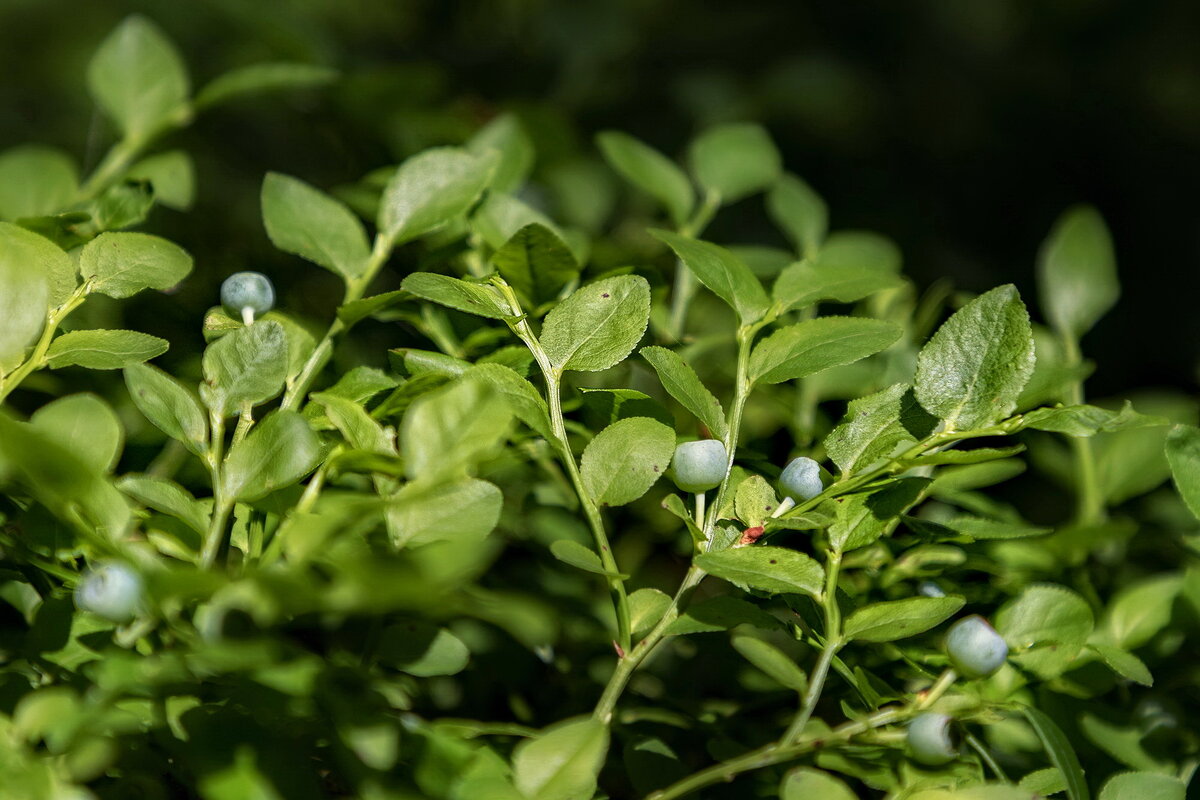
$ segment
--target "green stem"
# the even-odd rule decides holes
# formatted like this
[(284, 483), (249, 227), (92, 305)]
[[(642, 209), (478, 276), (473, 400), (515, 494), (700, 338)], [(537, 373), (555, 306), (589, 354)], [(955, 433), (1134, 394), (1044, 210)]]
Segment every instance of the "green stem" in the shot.
[[(1085, 525), (1097, 524), (1105, 519), (1106, 513), (1104, 498), (1099, 481), (1092, 441), (1090, 437), (1068, 437), (1075, 461), (1077, 482), (1076, 522)], [(1063, 334), (1062, 339), (1068, 368), (1082, 364), (1082, 357), (1077, 339), (1069, 334)], [(1068, 387), (1063, 398), (1066, 403), (1072, 405), (1084, 404), (1083, 380), (1076, 380)]]
[[(668, 332), (675, 341), (680, 341), (683, 335), (688, 307), (697, 287), (696, 278), (686, 266), (678, 261), (672, 291), (672, 302), (668, 326)], [(693, 238), (699, 236), (711, 220), (720, 204), (720, 194), (714, 191), (708, 191), (701, 205), (687, 222), (678, 228), (678, 233)]]
[(77, 287), (63, 304), (49, 312), (41, 334), (32, 352), (14, 371), (0, 378), (0, 404), (32, 373), (44, 367), (46, 363), (46, 355), (59, 326), (86, 298), (89, 290), (88, 284), (84, 283)]
[(836, 597), (842, 554), (836, 550), (829, 550), (827, 556), (825, 587), (821, 599), (825, 615), (825, 644), (812, 675), (801, 708), (780, 740), (780, 746), (786, 747), (794, 743), (800, 738), (820, 699), (832, 662), (841, 646), (841, 616)]
[(233, 504), (225, 498), (223, 486), (223, 468), (225, 421), (222, 415), (214, 413), (210, 415), (211, 433), (211, 444), (208, 454), (209, 468), (213, 490), (213, 510), (208, 530), (204, 538), (201, 555), (201, 568), (209, 569), (214, 565), (224, 539), (229, 517)]

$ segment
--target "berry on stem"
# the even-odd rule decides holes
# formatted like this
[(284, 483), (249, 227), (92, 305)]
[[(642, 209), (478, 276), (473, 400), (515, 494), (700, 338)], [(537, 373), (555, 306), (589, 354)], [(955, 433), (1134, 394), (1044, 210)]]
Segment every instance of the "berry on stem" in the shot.
[(77, 607), (117, 623), (126, 623), (134, 618), (142, 602), (143, 584), (140, 575), (127, 565), (117, 562), (110, 562), (95, 567), (87, 572), (76, 586), (74, 596)]
[(820, 473), (820, 467), (817, 461), (807, 457), (798, 457), (787, 464), (780, 477), (780, 484), (784, 494), (796, 501), (806, 501), (820, 494), (824, 488)]
[(718, 486), (725, 477), (728, 465), (728, 456), (724, 444), (717, 440), (700, 440), (683, 443), (677, 446), (672, 461), (675, 484), (685, 492), (700, 493)]
[(947, 653), (955, 669), (963, 676), (969, 678), (980, 678), (990, 676), (1002, 667), (1008, 655), (1008, 647), (1002, 636), (980, 615), (973, 615), (955, 622), (948, 631), (945, 642)]
[(947, 763), (955, 759), (958, 754), (957, 737), (952, 726), (953, 718), (946, 714), (934, 712), (927, 712), (918, 716), (909, 724), (907, 734), (907, 744), (913, 759), (926, 766), (935, 766)]
[(268, 277), (258, 272), (246, 271), (232, 274), (222, 283), (220, 294), (222, 306), (232, 316), (241, 317), (246, 324), (252, 324), (255, 315), (261, 315), (272, 309), (275, 303), (275, 293), (273, 285)]

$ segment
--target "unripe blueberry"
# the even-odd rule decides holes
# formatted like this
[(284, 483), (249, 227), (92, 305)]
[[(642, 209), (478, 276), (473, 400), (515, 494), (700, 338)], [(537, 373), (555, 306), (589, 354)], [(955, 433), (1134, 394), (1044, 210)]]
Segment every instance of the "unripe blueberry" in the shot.
[(678, 487), (686, 492), (699, 493), (718, 486), (725, 477), (728, 465), (728, 456), (724, 444), (720, 441), (711, 439), (686, 442), (677, 446), (673, 458), (674, 479)]
[(925, 765), (934, 766), (944, 764), (956, 758), (958, 754), (957, 737), (952, 727), (953, 720), (949, 715), (935, 712), (927, 712), (918, 716), (909, 724), (907, 734), (907, 743), (913, 759)]
[(780, 477), (780, 484), (785, 494), (797, 501), (809, 500), (821, 493), (824, 488), (822, 481), (818, 462), (808, 457), (798, 457), (790, 462), (784, 469)]
[(981, 616), (973, 615), (955, 622), (948, 631), (945, 642), (947, 653), (955, 669), (963, 676), (969, 678), (978, 678), (990, 676), (1002, 667), (1008, 655), (1008, 646), (999, 633)]
[(113, 622), (122, 623), (130, 621), (136, 614), (141, 604), (143, 585), (140, 575), (127, 565), (117, 562), (111, 562), (95, 567), (85, 574), (77, 585), (74, 596), (77, 608), (94, 613)]
[(269, 278), (261, 273), (248, 271), (232, 274), (221, 284), (220, 296), (222, 305), (228, 313), (236, 318), (242, 316), (244, 309), (249, 309), (255, 314), (263, 314), (272, 309), (275, 302), (275, 291)]

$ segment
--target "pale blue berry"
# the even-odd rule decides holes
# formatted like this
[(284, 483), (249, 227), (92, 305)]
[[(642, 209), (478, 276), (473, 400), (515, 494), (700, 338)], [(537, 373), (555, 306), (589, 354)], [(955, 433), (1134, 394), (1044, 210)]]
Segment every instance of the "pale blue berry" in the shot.
[(141, 605), (143, 585), (140, 575), (127, 565), (117, 562), (110, 562), (96, 567), (87, 572), (76, 586), (74, 596), (77, 607), (117, 623), (124, 623), (133, 619)]
[(824, 490), (818, 462), (808, 457), (798, 457), (790, 462), (784, 469), (780, 477), (780, 485), (785, 495), (797, 501), (811, 500)]
[(927, 712), (918, 716), (908, 725), (907, 742), (912, 759), (929, 766), (935, 766), (944, 764), (956, 758), (958, 754), (957, 738), (952, 726), (953, 720), (949, 715), (935, 712)]
[(241, 317), (246, 308), (258, 316), (272, 309), (275, 303), (275, 293), (273, 285), (269, 278), (261, 273), (247, 271), (233, 274), (222, 283), (220, 295), (222, 305), (228, 313), (236, 318)]
[(678, 444), (673, 457), (673, 465), (675, 484), (685, 492), (698, 493), (717, 487), (725, 477), (728, 465), (728, 456), (724, 444), (717, 440), (700, 440)]
[(981, 616), (973, 615), (955, 622), (948, 630), (945, 643), (948, 656), (955, 669), (963, 676), (969, 678), (978, 678), (990, 676), (1003, 666), (1008, 654), (1008, 645), (1000, 634)]

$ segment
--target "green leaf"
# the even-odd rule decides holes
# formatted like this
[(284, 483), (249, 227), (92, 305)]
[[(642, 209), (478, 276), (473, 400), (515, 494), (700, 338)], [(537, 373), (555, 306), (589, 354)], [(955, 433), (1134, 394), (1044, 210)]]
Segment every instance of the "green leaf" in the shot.
[[(27, 237), (40, 238), (6, 223), (0, 223), (0, 375), (16, 367), (24, 360), (26, 348), (33, 344), (41, 333), (48, 315), (51, 298), (50, 274), (36, 262), (30, 260), (28, 252), (21, 245)], [(49, 247), (53, 247), (48, 240), (44, 240)]]
[(579, 267), (570, 250), (554, 232), (542, 225), (534, 223), (522, 228), (499, 249), (493, 255), (491, 259), (498, 272), (507, 282), (536, 307), (556, 298), (565, 285), (579, 275)]
[(838, 778), (828, 773), (809, 767), (800, 767), (789, 771), (779, 786), (779, 800), (856, 800), (856, 795)]
[(508, 319), (514, 316), (507, 302), (496, 288), (487, 284), (475, 283), (452, 277), (433, 273), (417, 272), (406, 276), (401, 285), (403, 290), (417, 297), (464, 312), (492, 319)]
[[(0, 222), (0, 264), (5, 262), (15, 265), (27, 273), (26, 280), (32, 280), (38, 273), (45, 277), (49, 288), (48, 305), (53, 308), (63, 305), (78, 286), (77, 268), (73, 259), (56, 244), (50, 240), (16, 225)], [(24, 303), (28, 299), (21, 295), (17, 295)]]
[(917, 597), (876, 603), (860, 607), (847, 618), (844, 625), (845, 639), (869, 642), (888, 642), (920, 634), (942, 623), (960, 610), (965, 602), (963, 598), (955, 596), (941, 597)]
[(191, 391), (173, 377), (151, 365), (141, 364), (125, 368), (124, 373), (126, 384), (133, 402), (149, 421), (170, 437), (181, 442), (194, 454), (203, 455), (208, 445), (208, 427), (207, 418), (199, 402)]
[(767, 132), (759, 125), (748, 123), (731, 123), (710, 128), (695, 139), (690, 148), (690, 157), (693, 171), (700, 185), (707, 191), (717, 193), (724, 204), (732, 203), (746, 196), (770, 187), (780, 176), (782, 167), (779, 153)]
[(528, 800), (589, 800), (595, 792), (597, 777), (608, 749), (609, 737), (607, 726), (592, 717), (582, 717), (564, 721), (545, 729), (537, 738), (520, 742), (513, 752), (513, 776), (515, 785)]
[(707, 427), (714, 437), (723, 440), (728, 432), (724, 411), (718, 399), (705, 387), (691, 367), (675, 352), (659, 346), (649, 346), (641, 349), (640, 353), (655, 370), (665, 390)]
[(1020, 708), (1043, 746), (1052, 765), (1062, 773), (1066, 781), (1067, 793), (1070, 800), (1089, 800), (1090, 796), (1086, 780), (1080, 763), (1066, 736), (1053, 720), (1040, 710), (1027, 706)]
[(187, 210), (191, 208), (195, 193), (195, 178), (192, 158), (183, 150), (174, 150), (153, 155), (139, 161), (129, 169), (127, 175), (128, 179), (149, 181), (156, 201), (170, 208), (178, 210)]
[(1115, 672), (1124, 678), (1148, 687), (1153, 686), (1153, 677), (1146, 665), (1135, 655), (1127, 650), (1103, 644), (1089, 644), (1088, 647), (1100, 656), (1105, 663)]
[(793, 174), (783, 174), (768, 193), (766, 204), (768, 212), (774, 222), (790, 240), (798, 252), (810, 258), (815, 257), (820, 249), (828, 230), (828, 209), (823, 199), (803, 180)]
[(662, 230), (651, 230), (651, 234), (671, 247), (678, 257), (700, 282), (720, 297), (736, 311), (743, 325), (750, 324), (761, 319), (768, 309), (769, 301), (765, 290), (748, 266), (727, 249), (711, 243)]
[(122, 477), (117, 484), (118, 488), (144, 506), (174, 517), (182, 521), (199, 534), (206, 534), (209, 525), (210, 515), (205, 504), (197, 500), (184, 488), (173, 481), (149, 475), (137, 474), (130, 474)]
[(683, 635), (728, 630), (744, 623), (764, 630), (774, 630), (783, 627), (778, 620), (754, 604), (740, 598), (724, 595), (690, 604), (685, 613), (668, 626), (666, 635)]
[(1200, 428), (1189, 425), (1175, 425), (1166, 438), (1165, 451), (1176, 488), (1193, 515), (1200, 519)]
[(1020, 444), (1002, 448), (976, 448), (968, 450), (945, 450), (938, 452), (927, 452), (907, 462), (914, 466), (972, 465), (1007, 459), (1019, 454), (1025, 450), (1025, 446)]
[(310, 64), (283, 62), (265, 62), (234, 69), (219, 76), (204, 86), (196, 95), (194, 106), (198, 111), (245, 97), (266, 92), (294, 89), (304, 89), (329, 84), (337, 78), (337, 72), (330, 68)]
[(381, 425), (370, 416), (362, 405), (352, 400), (332, 394), (314, 393), (310, 398), (325, 407), (327, 417), (353, 448), (369, 452), (385, 454), (395, 454), (395, 447), (390, 437)]
[(1046, 535), (1052, 532), (1052, 528), (1034, 526), (1021, 521), (1011, 520), (998, 520), (979, 517), (959, 516), (944, 520), (940, 520), (936, 523), (909, 518), (905, 520), (910, 528), (931, 530), (944, 529), (948, 532), (977, 541), (1024, 538)]
[(477, 545), (495, 528), (499, 520), (503, 502), (503, 495), (496, 486), (486, 481), (470, 478), (464, 478), (453, 482), (430, 485), (426, 482), (410, 483), (389, 499), (386, 514), (388, 530), (394, 545), (398, 547), (413, 547), (438, 542), (452, 542), (463, 545)]
[(731, 640), (732, 647), (752, 664), (779, 684), (798, 693), (806, 692), (808, 681), (805, 672), (796, 665), (792, 658), (768, 642), (746, 633), (734, 633)]
[(261, 320), (251, 325), (234, 331), (206, 347), (203, 359), (204, 382), (200, 387), (201, 397), (214, 414), (227, 417), (240, 413), (244, 404), (255, 406), (273, 398), (282, 391), (288, 369), (288, 343), (283, 327), (278, 322)]
[(628, 504), (645, 494), (667, 469), (675, 448), (675, 433), (669, 427), (649, 418), (635, 417), (621, 420), (605, 428), (588, 444), (581, 458), (580, 467), (584, 487), (597, 504), (604, 506), (616, 506)]
[(854, 494), (836, 498), (836, 520), (828, 529), (829, 545), (836, 550), (846, 552), (869, 545), (891, 532), (898, 524), (903, 513), (920, 500), (930, 483), (928, 478), (901, 478), (874, 492)]
[(190, 86), (186, 69), (173, 43), (149, 19), (136, 15), (127, 18), (105, 39), (88, 65), (88, 86), (95, 100), (116, 123), (128, 140), (144, 142), (169, 122), (180, 121), (186, 113)]
[(896, 244), (885, 236), (870, 231), (838, 231), (829, 235), (816, 259), (821, 268), (836, 274), (858, 270), (869, 270), (884, 274), (897, 274), (901, 268), (902, 256)]
[(101, 473), (111, 472), (117, 462), (122, 448), (124, 433), (117, 415), (109, 405), (98, 396), (88, 393), (81, 393), (60, 398), (43, 406), (34, 413), (30, 420), (31, 425), (70, 451), (91, 468)]
[(1171, 619), (1174, 602), (1183, 587), (1183, 577), (1178, 573), (1169, 572), (1141, 580), (1125, 586), (1111, 598), (1101, 629), (1108, 642), (1127, 650), (1134, 650), (1148, 643), (1169, 625)]
[(676, 226), (681, 226), (686, 222), (695, 203), (695, 197), (690, 181), (684, 172), (670, 159), (657, 150), (629, 135), (618, 131), (604, 131), (597, 135), (596, 141), (607, 163), (626, 180), (661, 203)]
[(53, 369), (71, 366), (79, 366), (91, 369), (118, 369), (145, 362), (166, 352), (169, 346), (165, 340), (147, 334), (124, 330), (83, 330), (68, 332), (53, 340), (46, 354), (48, 365)]
[(1099, 800), (1185, 800), (1187, 793), (1187, 784), (1182, 780), (1172, 775), (1150, 772), (1127, 772), (1114, 775), (1105, 782), (1100, 791)]
[(774, 594), (806, 594), (816, 597), (823, 589), (824, 571), (820, 564), (804, 554), (790, 549), (770, 546), (745, 546), (720, 551), (703, 553), (696, 558), (695, 563), (709, 573), (738, 585)]
[(241, 502), (260, 499), (270, 493), (295, 483), (317, 467), (324, 453), (321, 443), (302, 416), (293, 411), (277, 410), (267, 415), (253, 427), (245, 439), (233, 445), (225, 461), (222, 477), (225, 495)]
[(524, 184), (533, 166), (536, 156), (534, 145), (518, 117), (511, 113), (504, 113), (497, 116), (477, 132), (465, 145), (468, 151), (477, 155), (484, 155), (490, 150), (497, 152), (500, 158), (489, 188), (496, 192), (503, 193), (515, 192)]
[(639, 276), (625, 275), (592, 282), (576, 290), (546, 316), (542, 329), (541, 342), (552, 364), (561, 370), (596, 371), (607, 369), (623, 361), (642, 338), (648, 324), (650, 308), (650, 290), (647, 281)]
[(606, 570), (598, 554), (587, 546), (571, 539), (560, 539), (551, 543), (550, 548), (551, 554), (559, 561), (584, 571), (605, 576), (625, 579), (630, 576)]
[(845, 475), (866, 468), (882, 459), (892, 455), (903, 445), (911, 444), (932, 434), (938, 421), (921, 407), (910, 387), (904, 384), (897, 384), (879, 392), (850, 402), (844, 420), (829, 433), (824, 442), (824, 448), (829, 456)]
[(79, 266), (81, 275), (89, 281), (92, 291), (120, 299), (130, 297), (147, 288), (165, 290), (175, 286), (189, 274), (193, 265), (192, 257), (177, 245), (159, 237), (139, 233), (110, 232), (102, 234), (84, 246), (80, 254)]
[(502, 395), (476, 378), (463, 378), (438, 391), (424, 394), (412, 404), (404, 418), (400, 434), (401, 448), (410, 478), (431, 483), (447, 477), (465, 477), (466, 470), (490, 454), (508, 434), (512, 412)]
[(1049, 767), (1027, 773), (1019, 782), (1019, 789), (1041, 797), (1046, 797), (1066, 790), (1066, 784), (1061, 772), (1057, 768)]
[(735, 496), (735, 508), (737, 516), (747, 527), (762, 526), (779, 505), (775, 491), (762, 476), (752, 475), (738, 484)]
[(986, 426), (1010, 415), (1016, 408), (1017, 399), (1032, 373), (1034, 362), (1034, 344), (1028, 314), (1015, 288), (1010, 284), (999, 287), (977, 297), (949, 318), (925, 346), (919, 355), (915, 383), (916, 397), (926, 409), (945, 421), (947, 430), (966, 430)]
[(780, 313), (791, 310), (805, 308), (821, 301), (831, 301), (851, 304), (876, 292), (901, 286), (905, 281), (896, 274), (867, 266), (831, 266), (819, 259), (815, 262), (807, 260), (793, 263), (783, 269), (777, 277), (772, 290), (773, 299), (780, 308)]
[(1164, 417), (1144, 415), (1134, 411), (1131, 402), (1127, 401), (1119, 412), (1088, 405), (1081, 405), (1038, 409), (1025, 413), (1022, 417), (1022, 427), (1061, 433), (1077, 437), (1088, 437), (1098, 434), (1145, 427), (1155, 427), (1169, 425), (1169, 420)]
[(469, 662), (470, 652), (466, 645), (449, 631), (426, 622), (413, 620), (388, 626), (380, 635), (377, 657), (381, 662), (418, 677), (427, 677), (457, 674), (463, 670)]
[(340, 201), (293, 177), (272, 172), (267, 174), (262, 185), (261, 200), (263, 220), (269, 237), (276, 248), (299, 256), (328, 269), (346, 279), (357, 278), (366, 268), (371, 254), (365, 230), (356, 215)]
[(554, 438), (546, 403), (530, 382), (508, 367), (498, 364), (477, 364), (469, 372), (491, 387), (503, 397), (516, 417), (545, 439), (550, 440)]
[(648, 587), (639, 589), (631, 593), (628, 598), (632, 636), (636, 640), (643, 638), (663, 618), (671, 604), (671, 598), (662, 591)]
[(73, 159), (59, 149), (35, 144), (14, 147), (0, 153), (0, 219), (13, 220), (21, 218), (47, 216), (63, 210), (73, 202), (78, 186), (78, 173)]
[(1026, 588), (1019, 596), (1002, 606), (995, 617), (995, 626), (1011, 647), (1013, 662), (1044, 679), (1057, 677), (1072, 667), (1092, 632), (1094, 625), (1092, 611), (1082, 597), (1067, 588), (1050, 584), (1036, 584)]
[(381, 234), (396, 244), (401, 244), (433, 231), (463, 215), (483, 193), (496, 169), (498, 158), (493, 150), (484, 156), (477, 156), (459, 148), (443, 147), (428, 150), (413, 156), (400, 165), (384, 190), (379, 212), (377, 226)]
[(1039, 255), (1038, 272), (1038, 292), (1045, 315), (1055, 328), (1072, 338), (1077, 338), (1088, 331), (1118, 300), (1120, 292), (1111, 237), (1102, 217), (1093, 207), (1077, 206), (1065, 212), (1056, 222)]
[(353, 326), (362, 320), (372, 316), (409, 298), (403, 290), (393, 290), (346, 303), (340, 306), (337, 311), (337, 316), (346, 325)]
[(830, 368), (855, 362), (888, 348), (900, 338), (903, 329), (893, 323), (876, 319), (841, 317), (823, 317), (780, 328), (755, 347), (750, 358), (749, 375), (752, 382), (774, 384), (805, 377)]
[(675, 424), (674, 416), (655, 400), (645, 393), (632, 389), (612, 389), (580, 387), (580, 391), (582, 402), (580, 415), (584, 424), (593, 430), (601, 429), (622, 419), (634, 417), (649, 417), (673, 428)]

